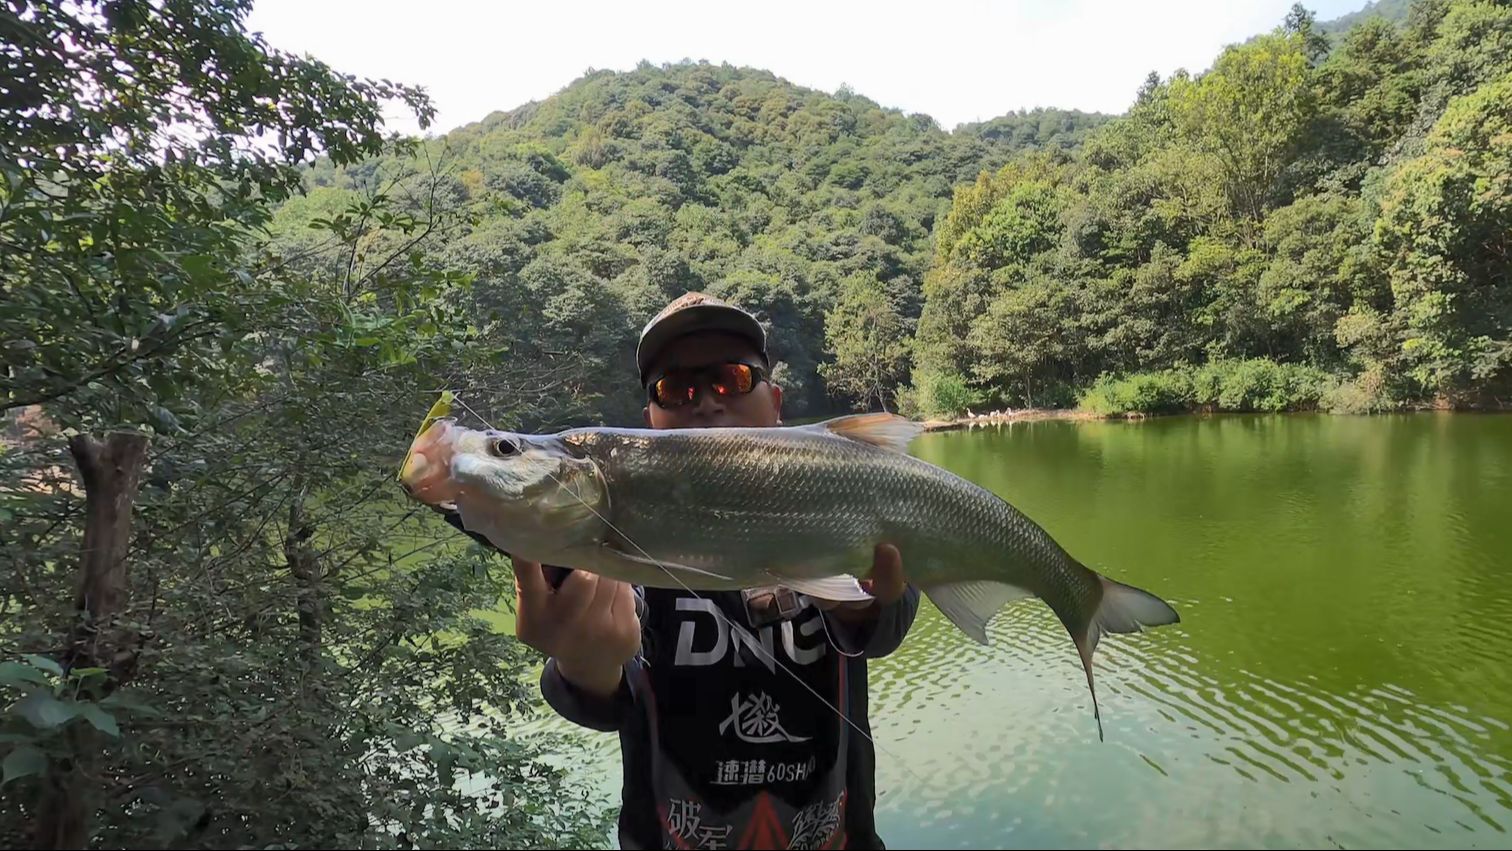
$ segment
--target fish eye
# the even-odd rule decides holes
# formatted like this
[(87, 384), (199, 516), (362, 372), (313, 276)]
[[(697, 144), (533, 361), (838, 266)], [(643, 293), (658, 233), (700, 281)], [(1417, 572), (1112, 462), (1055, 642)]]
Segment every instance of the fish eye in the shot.
[(511, 439), (506, 437), (498, 439), (493, 445), (493, 451), (496, 456), (501, 457), (510, 457), (520, 453), (520, 446)]

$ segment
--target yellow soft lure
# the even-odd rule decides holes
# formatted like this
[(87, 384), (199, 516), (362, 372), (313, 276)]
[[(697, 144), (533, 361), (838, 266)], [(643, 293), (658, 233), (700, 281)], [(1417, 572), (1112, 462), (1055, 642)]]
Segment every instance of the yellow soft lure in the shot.
[(447, 417), (451, 414), (453, 401), (455, 397), (452, 391), (446, 390), (441, 393), (440, 397), (431, 407), (412, 440), (411, 446), (399, 468), (399, 472), (396, 476), (396, 480), (402, 480), (403, 474), (413, 454), (413, 447), (416, 440), (437, 420)]

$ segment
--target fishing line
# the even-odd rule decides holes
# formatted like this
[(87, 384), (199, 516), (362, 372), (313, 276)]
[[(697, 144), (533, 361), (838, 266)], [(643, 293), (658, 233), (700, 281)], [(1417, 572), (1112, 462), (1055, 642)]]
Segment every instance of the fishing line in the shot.
[[(868, 733), (799, 676), (766, 650), (746, 628), (728, 617), (718, 605), (711, 602), (711, 608), (726, 624), (730, 629), (739, 633), (746, 645), (791, 677), (874, 746), (893, 759), (920, 783), (925, 784), (924, 779), (915, 773), (905, 761), (880, 744)], [(663, 564), (601, 514), (574, 491), (547, 470), (547, 475), (616, 533), (662, 570), (686, 591), (698, 599), (708, 601), (685, 583), (669, 568)], [(454, 396), (454, 401), (477, 418), (490, 429), (498, 431), (491, 423), (459, 397)], [(827, 639), (829, 628), (825, 625)], [(832, 638), (831, 645), (835, 646)]]

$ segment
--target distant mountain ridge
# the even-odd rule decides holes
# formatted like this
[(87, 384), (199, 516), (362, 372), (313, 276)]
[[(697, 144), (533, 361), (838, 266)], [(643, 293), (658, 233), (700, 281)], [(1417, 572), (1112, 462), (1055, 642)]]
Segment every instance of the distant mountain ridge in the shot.
[(1413, 0), (1371, 0), (1365, 7), (1331, 20), (1319, 23), (1319, 30), (1325, 34), (1334, 35), (1341, 34), (1356, 24), (1373, 17), (1380, 17), (1397, 24), (1406, 21)]

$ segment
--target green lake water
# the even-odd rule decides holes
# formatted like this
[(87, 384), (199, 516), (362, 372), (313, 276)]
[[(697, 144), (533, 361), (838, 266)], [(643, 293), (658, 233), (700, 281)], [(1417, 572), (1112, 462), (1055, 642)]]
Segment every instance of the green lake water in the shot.
[[(1512, 847), (1512, 416), (1426, 414), (1388, 417), (1236, 416), (1121, 422), (1038, 422), (923, 436), (911, 452), (997, 492), (1038, 521), (1084, 564), (1163, 596), (1179, 610), (1183, 623), (1139, 635), (1104, 638), (1095, 671), (1107, 740), (1099, 743), (1085, 684), (1070, 638), (1037, 599), (1014, 602), (991, 623), (991, 647), (975, 645), (926, 604), (904, 647), (871, 667), (872, 730), (879, 746), (877, 823), (889, 847)], [(579, 771), (611, 795), (618, 784), (618, 746), (613, 736), (597, 736)]]

